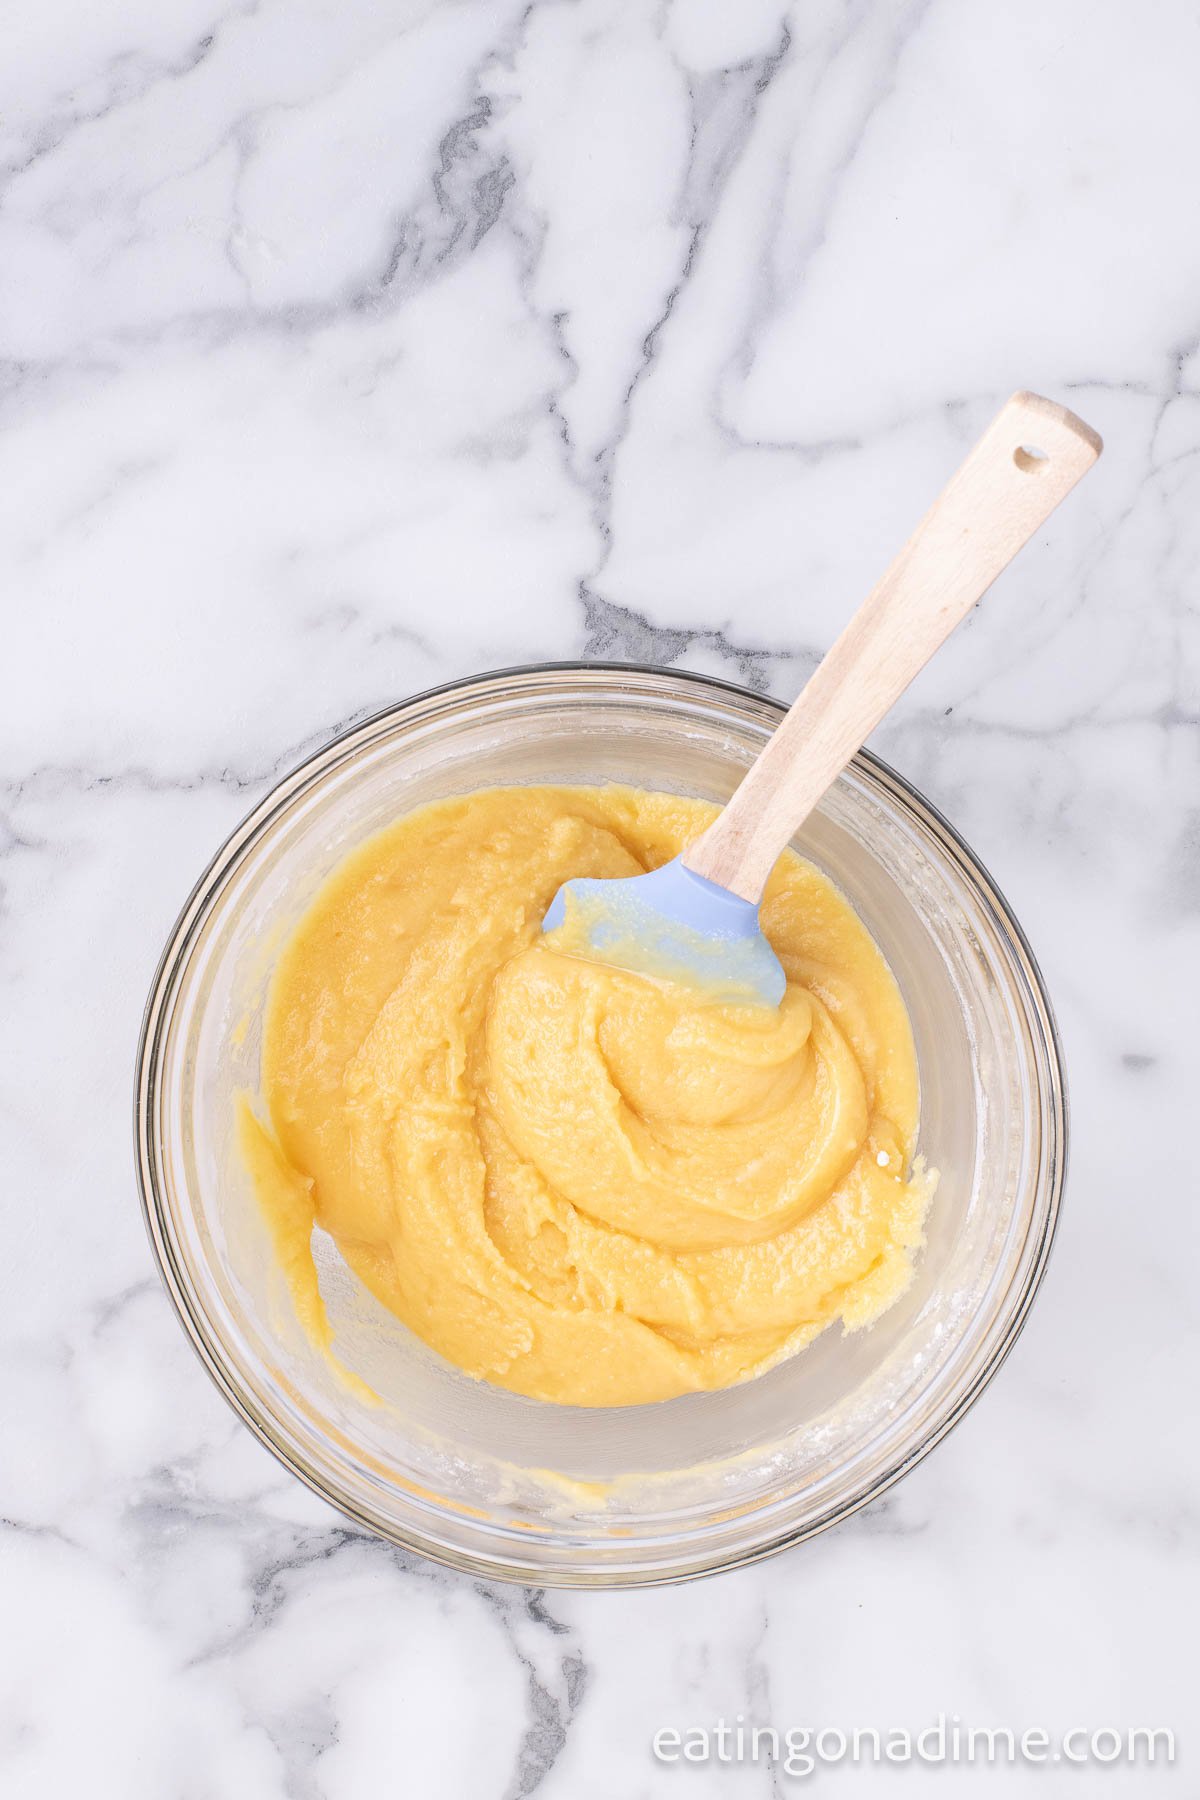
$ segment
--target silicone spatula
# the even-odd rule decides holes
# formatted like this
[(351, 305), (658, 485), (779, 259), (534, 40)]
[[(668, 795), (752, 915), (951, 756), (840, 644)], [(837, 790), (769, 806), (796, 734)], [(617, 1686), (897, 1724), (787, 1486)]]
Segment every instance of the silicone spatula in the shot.
[(862, 743), (979, 598), (1097, 459), (1103, 446), (1097, 434), (1066, 408), (1029, 392), (1018, 392), (1004, 405), (814, 673), (718, 817), (681, 855), (652, 872), (625, 879), (568, 881), (553, 900), (542, 925), (565, 951), (655, 977), (689, 982), (714, 1001), (778, 1005), (786, 986), (784, 971), (759, 926), (758, 908), (765, 882), (779, 855)]

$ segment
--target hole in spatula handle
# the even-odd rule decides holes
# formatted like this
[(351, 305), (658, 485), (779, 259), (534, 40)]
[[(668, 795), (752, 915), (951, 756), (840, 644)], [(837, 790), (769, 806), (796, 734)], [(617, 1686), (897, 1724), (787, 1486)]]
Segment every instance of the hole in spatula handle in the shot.
[(1047, 451), (1039, 446), (1030, 444), (1022, 444), (1013, 451), (1013, 460), (1019, 470), (1025, 473), (1037, 473), (1048, 467), (1049, 459)]

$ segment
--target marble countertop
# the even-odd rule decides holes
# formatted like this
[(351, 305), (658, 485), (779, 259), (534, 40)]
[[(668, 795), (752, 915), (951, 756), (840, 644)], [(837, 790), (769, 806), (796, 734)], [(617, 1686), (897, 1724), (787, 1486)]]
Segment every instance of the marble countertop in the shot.
[[(1089, 1793), (1193, 1792), (1197, 1510), (1196, 982), (1200, 960), (1200, 232), (1196, 228), (1200, 22), (1191, 0), (953, 6), (950, 0), (533, 0), (13, 1), (0, 74), (0, 578), (4, 623), (0, 830), (3, 1149), (0, 1792), (40, 1800), (341, 1800), (362, 1794), (486, 1800), (781, 1794), (803, 1785), (776, 1767), (656, 1762), (653, 1733), (743, 1715), (778, 1726), (918, 1727), (945, 1713), (983, 1725), (1173, 1727), (1175, 1766), (1094, 1771)], [(1011, 897), (1044, 967), (1065, 1037), (1075, 1122), (1067, 1205), (1050, 1274), (1016, 1352), (968, 1421), (884, 1501), (808, 1547), (715, 1581), (636, 1595), (532, 1594), (445, 1573), (361, 1535), (292, 1480), (230, 1415), (190, 1352), (154, 1272), (137, 1207), (130, 1153), (130, 1071), (143, 1000), (164, 937), (197, 871), (252, 802), (299, 757), (346, 723), (416, 689), (478, 669), (549, 657), (636, 658), (720, 672), (789, 698), (990, 412), (1017, 385), (1066, 399), (1108, 440), (1102, 462), (872, 741), (962, 829)], [(1077, 1769), (1012, 1769), (1006, 1792), (1081, 1792)], [(890, 1768), (821, 1770), (822, 1792), (889, 1791)]]

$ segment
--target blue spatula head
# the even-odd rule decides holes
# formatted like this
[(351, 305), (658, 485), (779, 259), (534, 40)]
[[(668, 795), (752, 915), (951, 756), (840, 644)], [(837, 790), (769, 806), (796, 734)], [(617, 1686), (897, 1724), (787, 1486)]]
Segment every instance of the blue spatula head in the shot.
[(543, 932), (554, 935), (554, 947), (572, 954), (655, 978), (687, 983), (715, 1003), (778, 1005), (787, 987), (784, 971), (759, 926), (757, 905), (691, 871), (677, 858), (649, 874), (614, 880), (578, 878), (562, 886), (544, 917)]

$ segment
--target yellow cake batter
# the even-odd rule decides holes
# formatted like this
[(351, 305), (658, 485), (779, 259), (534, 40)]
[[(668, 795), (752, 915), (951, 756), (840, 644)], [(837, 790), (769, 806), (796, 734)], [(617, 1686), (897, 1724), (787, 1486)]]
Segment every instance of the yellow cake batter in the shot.
[(635, 1404), (742, 1381), (796, 1350), (835, 1319), (851, 1327), (869, 1322), (907, 1286), (932, 1182), (910, 1166), (919, 1107), (912, 1033), (895, 982), (864, 926), (827, 878), (789, 852), (774, 870), (760, 917), (790, 984), (781, 1008), (715, 1006), (687, 989), (570, 958), (539, 935), (545, 907), (568, 877), (632, 875), (674, 857), (714, 816), (706, 802), (614, 787), (489, 789), (417, 810), (363, 845), (331, 877), (285, 947), (272, 982), (263, 1053), (264, 1126), (246, 1106), (242, 1138), (300, 1316), (319, 1341), (329, 1340), (309, 1244), (314, 1220), (334, 1237), (350, 1267), (381, 1301), (438, 1352), (471, 1374), (537, 1398), (586, 1405)]

